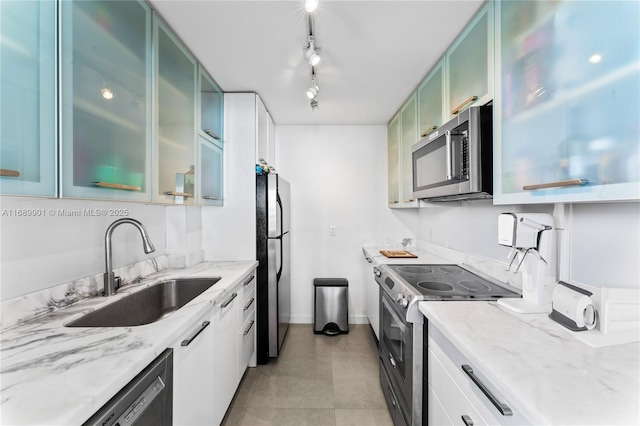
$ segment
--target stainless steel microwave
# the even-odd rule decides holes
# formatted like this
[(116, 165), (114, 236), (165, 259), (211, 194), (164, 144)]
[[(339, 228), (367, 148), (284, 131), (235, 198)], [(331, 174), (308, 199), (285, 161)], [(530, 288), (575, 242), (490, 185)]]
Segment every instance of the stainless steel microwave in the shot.
[(433, 201), (454, 201), (458, 200), (492, 198), (493, 188), (493, 162), (492, 105), (469, 108), (422, 139), (412, 147), (413, 188), (413, 198), (426, 199)]

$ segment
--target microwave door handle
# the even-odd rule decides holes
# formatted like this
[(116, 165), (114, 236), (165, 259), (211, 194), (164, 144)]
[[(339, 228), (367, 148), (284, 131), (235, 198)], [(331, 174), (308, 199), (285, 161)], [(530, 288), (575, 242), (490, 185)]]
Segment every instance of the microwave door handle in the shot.
[(453, 172), (453, 156), (452, 149), (453, 151), (452, 142), (452, 138), (451, 131), (446, 131), (445, 135), (446, 157), (446, 171), (447, 173), (446, 180), (449, 181), (454, 179)]

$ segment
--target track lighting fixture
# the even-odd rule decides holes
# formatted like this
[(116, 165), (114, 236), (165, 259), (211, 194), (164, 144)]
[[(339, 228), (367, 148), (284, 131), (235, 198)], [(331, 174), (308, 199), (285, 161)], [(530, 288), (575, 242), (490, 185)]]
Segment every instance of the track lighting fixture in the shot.
[(318, 0), (305, 0), (304, 3), (305, 10), (309, 13), (315, 11), (318, 6)]
[(317, 110), (319, 109), (318, 102), (316, 99), (311, 99), (310, 101), (310, 105), (312, 110)]
[(311, 34), (308, 38), (308, 44), (305, 48), (305, 57), (311, 66), (315, 66), (319, 63), (321, 58), (319, 54), (320, 50), (315, 47), (315, 38)]
[(314, 69), (312, 72), (311, 84), (309, 88), (306, 93), (308, 98), (312, 100), (314, 100), (317, 96), (319, 89), (316, 78)]

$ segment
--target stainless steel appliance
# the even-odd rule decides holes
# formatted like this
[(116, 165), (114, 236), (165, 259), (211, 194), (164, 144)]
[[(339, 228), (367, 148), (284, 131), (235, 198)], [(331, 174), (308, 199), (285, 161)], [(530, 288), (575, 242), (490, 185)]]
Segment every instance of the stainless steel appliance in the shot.
[(492, 106), (470, 107), (412, 146), (413, 187), (413, 198), (428, 199), (435, 201), (453, 201), (457, 200), (491, 198), (493, 190)]
[(172, 426), (173, 385), (173, 353), (172, 349), (167, 349), (150, 364), (86, 422), (83, 426), (122, 426), (126, 425), (147, 426)]
[(257, 363), (265, 364), (272, 357), (277, 357), (284, 340), (290, 321), (291, 312), (290, 289), (290, 223), (289, 219), (290, 189), (289, 183), (274, 173), (256, 176), (256, 237), (257, 259), (259, 263), (257, 271), (256, 300)]
[(395, 425), (421, 425), (427, 419), (425, 395), (423, 388), (424, 378), (426, 373), (423, 347), (424, 337), (424, 317), (418, 310), (419, 301), (491, 300), (520, 297), (520, 294), (503, 286), (478, 272), (452, 264), (429, 265), (425, 264), (407, 264), (403, 265), (383, 265), (373, 269), (380, 288), (380, 338), (379, 349), (381, 385)]

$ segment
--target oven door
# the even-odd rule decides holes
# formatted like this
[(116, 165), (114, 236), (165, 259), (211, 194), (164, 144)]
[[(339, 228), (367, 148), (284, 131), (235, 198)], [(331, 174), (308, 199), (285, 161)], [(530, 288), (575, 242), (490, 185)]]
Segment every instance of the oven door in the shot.
[(405, 404), (409, 407), (411, 402), (412, 378), (412, 370), (413, 366), (412, 359), (413, 346), (412, 335), (412, 324), (405, 322), (396, 310), (393, 302), (385, 292), (381, 290), (380, 317), (380, 357), (385, 368), (392, 382), (396, 383), (399, 388), (398, 390)]

